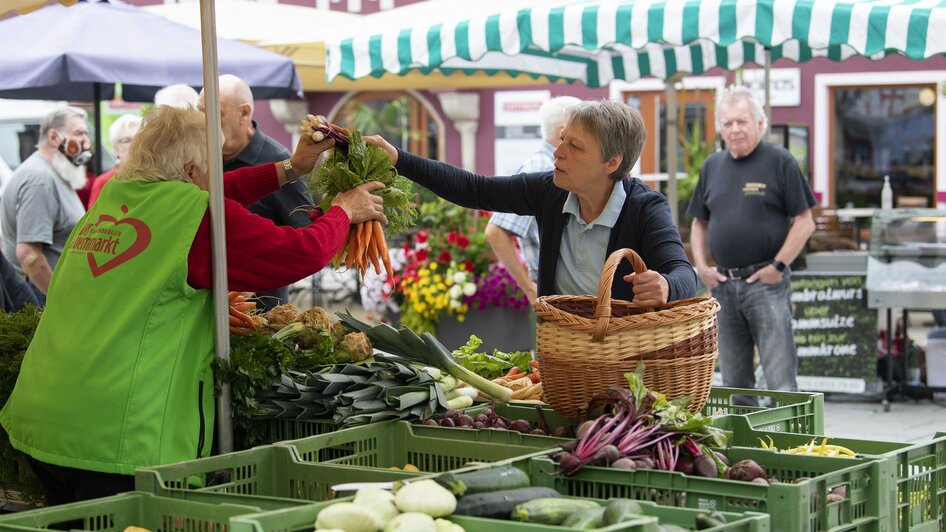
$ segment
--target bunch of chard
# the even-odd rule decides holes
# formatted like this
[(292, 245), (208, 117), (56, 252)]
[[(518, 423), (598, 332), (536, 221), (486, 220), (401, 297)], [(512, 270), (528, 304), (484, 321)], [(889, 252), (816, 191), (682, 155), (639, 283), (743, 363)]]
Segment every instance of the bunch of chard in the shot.
[(650, 468), (716, 477), (725, 465), (717, 454), (705, 447), (701, 442), (724, 447), (729, 435), (713, 427), (710, 419), (698, 414), (691, 414), (688, 409), (691, 398), (682, 398), (669, 401), (661, 394), (650, 391), (643, 383), (643, 365), (639, 365), (637, 371), (625, 374), (630, 388), (613, 386), (604, 392), (594, 396), (586, 408), (587, 420), (577, 430), (577, 439), (562, 446), (564, 452), (555, 454), (562, 474), (573, 475), (585, 465), (608, 466), (625, 469)]

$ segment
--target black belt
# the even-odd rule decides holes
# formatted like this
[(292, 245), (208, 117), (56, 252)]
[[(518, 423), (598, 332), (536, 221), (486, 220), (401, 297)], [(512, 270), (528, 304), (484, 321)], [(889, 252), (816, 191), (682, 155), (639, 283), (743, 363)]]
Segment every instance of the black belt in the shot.
[(729, 278), (734, 280), (747, 278), (759, 270), (771, 264), (771, 261), (766, 262), (739, 268), (724, 268), (717, 266), (716, 270)]

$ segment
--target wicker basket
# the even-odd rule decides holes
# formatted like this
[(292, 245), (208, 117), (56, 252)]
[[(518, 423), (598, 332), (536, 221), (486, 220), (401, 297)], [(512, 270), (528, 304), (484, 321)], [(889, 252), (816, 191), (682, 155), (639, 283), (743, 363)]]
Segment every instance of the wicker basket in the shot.
[(694, 398), (690, 410), (699, 411), (705, 403), (710, 390), (717, 357), (717, 322), (718, 302), (712, 298), (695, 298), (677, 301), (655, 307), (642, 307), (626, 301), (611, 299), (611, 288), (616, 269), (622, 259), (628, 259), (638, 273), (648, 270), (643, 261), (632, 249), (621, 249), (612, 253), (605, 263), (597, 296), (542, 296), (535, 303), (537, 319), (537, 357), (540, 363), (546, 400), (558, 413), (577, 418), (579, 408), (585, 405), (595, 392), (603, 391), (613, 384), (628, 385), (623, 373), (634, 371), (639, 361), (645, 363), (645, 385), (672, 398), (688, 395)]

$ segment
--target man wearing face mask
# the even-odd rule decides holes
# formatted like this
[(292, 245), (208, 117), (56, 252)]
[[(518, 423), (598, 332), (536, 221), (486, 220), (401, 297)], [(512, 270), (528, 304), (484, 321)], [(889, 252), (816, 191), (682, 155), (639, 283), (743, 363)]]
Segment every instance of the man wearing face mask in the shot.
[[(223, 172), (229, 172), (242, 168), (286, 160), (290, 154), (288, 150), (259, 129), (257, 122), (253, 120), (254, 100), (249, 86), (237, 76), (226, 74), (219, 78), (219, 92), (221, 115), (221, 126), (224, 137), (222, 152), (224, 161)], [(313, 205), (313, 201), (302, 178), (265, 196), (248, 208), (251, 212), (273, 221), (276, 226), (307, 227), (311, 222), (306, 211), (298, 208)], [(263, 310), (268, 310), (281, 304), (288, 303), (288, 286), (273, 291), (256, 293), (260, 302), (258, 306)], [(198, 110), (205, 111), (204, 91), (199, 93)]]
[(40, 126), (40, 140), (36, 151), (21, 164), (13, 174), (0, 203), (0, 223), (3, 239), (2, 253), (13, 264), (19, 274), (26, 276), (41, 305), (45, 304), (45, 296), (51, 276), (68, 237), (76, 223), (86, 212), (76, 192), (87, 184), (86, 165), (91, 158), (89, 133), (86, 121), (88, 115), (84, 110), (73, 107), (64, 107), (46, 115)]

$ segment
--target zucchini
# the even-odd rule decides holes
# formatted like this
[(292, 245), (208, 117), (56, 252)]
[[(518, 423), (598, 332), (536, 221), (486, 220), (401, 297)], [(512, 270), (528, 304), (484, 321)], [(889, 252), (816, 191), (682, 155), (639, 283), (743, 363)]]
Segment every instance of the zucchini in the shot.
[(516, 507), (528, 501), (535, 499), (546, 499), (560, 497), (559, 493), (553, 489), (542, 487), (530, 487), (476, 494), (460, 497), (453, 515), (460, 515), (504, 519), (508, 519)]
[(519, 468), (509, 466), (497, 467), (456, 474), (448, 473), (439, 476), (433, 479), (456, 495), (460, 496), (529, 487), (530, 481), (529, 475)]
[(607, 503), (603, 518), (603, 524), (607, 526), (619, 523), (622, 523), (637, 517), (643, 513), (641, 505), (636, 501), (628, 499), (612, 499)]
[(572, 514), (581, 510), (601, 507), (598, 503), (589, 500), (557, 498), (538, 498), (516, 506), (511, 515), (513, 520), (552, 525), (559, 525)]
[(725, 525), (726, 523), (725, 517), (717, 512), (713, 512), (712, 514), (698, 513), (695, 518), (696, 530), (703, 530)]
[(561, 524), (561, 526), (582, 530), (596, 529), (602, 526), (605, 508), (600, 506), (596, 508), (587, 508), (573, 513), (566, 518)]

